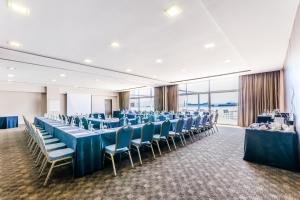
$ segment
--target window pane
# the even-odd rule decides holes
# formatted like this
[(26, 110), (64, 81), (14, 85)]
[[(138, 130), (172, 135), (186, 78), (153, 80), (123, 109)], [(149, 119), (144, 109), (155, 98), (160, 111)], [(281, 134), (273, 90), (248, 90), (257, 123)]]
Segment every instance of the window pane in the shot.
[(210, 80), (210, 90), (212, 91), (229, 90), (237, 90), (238, 88), (238, 77), (229, 77), (225, 78), (222, 78), (218, 79)]
[(138, 89), (135, 89), (130, 91), (130, 109), (136, 111), (150, 111), (154, 109), (154, 88), (142, 88)]
[(211, 93), (211, 110), (215, 112), (217, 110), (218, 110), (219, 116), (218, 123), (223, 124), (237, 125), (238, 107), (238, 92), (229, 92), (225, 93)]
[(141, 98), (140, 101), (140, 111), (153, 111), (154, 109), (154, 98)]
[(202, 82), (191, 83), (187, 84), (187, 92), (190, 93), (200, 92), (201, 93), (208, 92), (209, 88), (209, 82), (207, 81), (200, 81)]

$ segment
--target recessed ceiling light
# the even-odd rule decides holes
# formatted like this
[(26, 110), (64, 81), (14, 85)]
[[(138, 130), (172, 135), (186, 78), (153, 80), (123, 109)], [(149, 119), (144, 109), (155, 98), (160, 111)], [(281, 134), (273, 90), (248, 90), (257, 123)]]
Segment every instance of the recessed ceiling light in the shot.
[(223, 62), (226, 63), (230, 63), (232, 61), (229, 59), (227, 59)]
[(174, 17), (180, 14), (181, 14), (182, 10), (179, 6), (175, 5), (174, 5), (170, 7), (163, 12), (169, 17)]
[(8, 45), (10, 45), (10, 46), (18, 48), (22, 46), (22, 44), (16, 41), (8, 41)]
[(186, 72), (186, 69), (181, 69), (181, 72)]
[(208, 43), (203, 46), (208, 49), (209, 48), (214, 48), (215, 46), (215, 44), (213, 43)]
[(157, 76), (155, 75), (153, 75), (153, 78), (157, 78)]
[(156, 59), (156, 63), (160, 64), (161, 63), (164, 61), (161, 59)]
[(116, 48), (120, 47), (120, 44), (117, 42), (115, 41), (111, 43), (111, 47)]
[(66, 75), (64, 74), (60, 74), (60, 77), (66, 77)]
[(84, 62), (87, 63), (92, 63), (92, 60), (90, 59), (85, 59)]
[(127, 67), (126, 72), (131, 72), (133, 70), (128, 68)]
[(6, 75), (10, 78), (12, 78), (16, 76), (13, 74), (10, 74)]
[(56, 82), (56, 79), (53, 79), (52, 82)]
[(7, 69), (12, 71), (13, 70), (17, 69), (14, 67), (8, 67)]
[(7, 3), (8, 8), (15, 12), (23, 15), (28, 16), (30, 15), (30, 9), (27, 7), (14, 0), (8, 0), (8, 5)]

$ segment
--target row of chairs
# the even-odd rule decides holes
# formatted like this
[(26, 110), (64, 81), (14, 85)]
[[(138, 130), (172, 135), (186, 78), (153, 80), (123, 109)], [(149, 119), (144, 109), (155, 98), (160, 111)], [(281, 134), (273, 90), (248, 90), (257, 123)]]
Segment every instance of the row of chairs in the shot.
[(195, 141), (195, 134), (204, 133), (207, 137), (207, 134), (214, 133), (218, 131), (216, 124), (217, 118), (213, 123), (213, 115), (203, 115), (205, 117), (197, 116), (195, 120), (191, 117), (186, 121), (182, 118), (177, 121), (176, 126), (174, 131), (170, 131), (171, 123), (169, 120), (164, 121), (161, 125), (159, 134), (155, 134), (155, 125), (151, 122), (144, 124), (141, 129), (141, 137), (136, 139), (132, 139), (133, 133), (133, 128), (130, 126), (124, 126), (116, 132), (116, 143), (105, 147), (105, 157), (103, 160), (103, 165), (106, 157), (112, 161), (113, 172), (115, 176), (117, 175), (114, 157), (117, 154), (125, 153), (129, 156), (130, 162), (132, 167), (134, 167), (131, 154), (131, 150), (136, 150), (138, 155), (140, 164), (142, 165), (142, 159), (140, 149), (141, 147), (145, 146), (151, 149), (154, 160), (155, 158), (155, 153), (152, 145), (156, 145), (160, 156), (162, 155), (160, 146), (159, 142), (165, 142), (170, 152), (171, 148), (169, 142), (169, 138), (173, 143), (175, 151), (177, 148), (175, 140), (178, 137), (183, 147), (187, 144), (185, 135), (189, 135), (191, 142)]
[(51, 164), (47, 174), (43, 185), (46, 186), (49, 179), (54, 168), (70, 164), (74, 165), (73, 164), (73, 160), (74, 150), (70, 148), (67, 148), (66, 144), (62, 142), (58, 139), (52, 136), (40, 127), (31, 123), (23, 116), (24, 121), (26, 126), (25, 127), (25, 133), (26, 133), (28, 149), (32, 154), (36, 167), (38, 167), (39, 177), (43, 176), (45, 171), (48, 164)]

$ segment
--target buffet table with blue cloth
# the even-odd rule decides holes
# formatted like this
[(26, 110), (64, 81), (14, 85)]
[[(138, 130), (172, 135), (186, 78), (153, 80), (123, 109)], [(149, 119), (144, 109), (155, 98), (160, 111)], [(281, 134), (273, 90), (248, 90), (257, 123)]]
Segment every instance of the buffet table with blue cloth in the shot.
[(100, 154), (101, 150), (101, 139), (100, 135), (77, 127), (72, 127), (67, 125), (61, 124), (58, 122), (44, 118), (39, 118), (35, 117), (35, 124), (46, 130), (51, 136), (58, 138), (62, 142), (66, 144), (68, 148), (72, 148), (75, 152), (74, 157), (74, 175), (79, 177), (97, 170), (101, 169), (101, 158), (102, 158)]
[(295, 171), (299, 171), (299, 166), (298, 159), (299, 161), (298, 152), (298, 134), (295, 132), (287, 132), (279, 131), (263, 130), (247, 128), (246, 130), (244, 144), (244, 160), (250, 161), (256, 163), (267, 165), (289, 170)]
[(3, 129), (14, 128), (18, 127), (18, 116), (3, 116), (5, 117), (0, 117), (0, 129)]
[(258, 115), (256, 119), (256, 123), (269, 123), (274, 121), (275, 120), (271, 117), (273, 116), (263, 115)]

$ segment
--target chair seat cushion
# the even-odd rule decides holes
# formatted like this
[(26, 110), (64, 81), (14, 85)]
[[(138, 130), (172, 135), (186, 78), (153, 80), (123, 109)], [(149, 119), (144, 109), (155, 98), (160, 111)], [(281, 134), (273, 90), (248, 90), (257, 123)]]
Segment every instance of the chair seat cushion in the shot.
[(115, 147), (116, 149), (115, 145), (116, 146), (115, 144), (111, 145), (105, 147), (105, 152), (112, 154), (114, 154), (124, 152), (130, 150), (126, 147), (122, 148), (116, 150)]
[(44, 140), (45, 144), (50, 144), (59, 142), (59, 139), (55, 138), (51, 138), (53, 139), (48, 139)]
[(54, 138), (50, 135), (43, 135), (43, 139), (51, 139)]
[(141, 143), (141, 138), (137, 138), (139, 139), (135, 139), (131, 141), (132, 144), (136, 146), (140, 146), (146, 144), (151, 144), (151, 142), (149, 141), (145, 141)]
[(70, 148), (66, 148), (62, 149), (51, 151), (48, 153), (48, 156), (50, 160), (57, 160), (68, 157), (71, 157), (74, 152), (74, 150)]
[(171, 137), (180, 136), (180, 133), (171, 131), (169, 133), (170, 138)]
[(166, 137), (165, 136), (161, 136), (157, 134), (156, 134), (154, 135), (153, 136), (153, 140), (157, 140), (166, 139)]
[(66, 144), (64, 143), (53, 143), (55, 144), (51, 144), (45, 145), (46, 150), (49, 151), (57, 150), (63, 148), (67, 147), (66, 146)]

